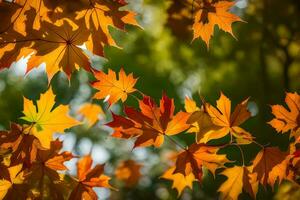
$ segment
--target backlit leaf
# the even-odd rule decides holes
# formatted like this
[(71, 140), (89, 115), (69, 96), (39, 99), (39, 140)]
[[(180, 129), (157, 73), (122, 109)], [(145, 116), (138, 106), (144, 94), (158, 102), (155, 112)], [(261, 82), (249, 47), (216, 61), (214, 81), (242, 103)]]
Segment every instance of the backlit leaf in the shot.
[(122, 68), (118, 74), (118, 79), (115, 72), (110, 69), (109, 68), (108, 74), (105, 74), (105, 73), (101, 71), (95, 72), (95, 78), (98, 80), (93, 83), (93, 87), (99, 90), (94, 96), (94, 98), (99, 99), (104, 99), (108, 98), (108, 101), (110, 105), (112, 105), (116, 103), (116, 102), (120, 100), (123, 102), (127, 99), (128, 94), (135, 92), (136, 90), (134, 87), (137, 81), (138, 80), (133, 77), (133, 74), (126, 75), (126, 74)]
[(161, 146), (164, 141), (164, 135), (175, 135), (188, 129), (189, 125), (186, 123), (189, 116), (189, 114), (181, 111), (174, 115), (174, 108), (175, 110), (173, 99), (170, 99), (164, 94), (160, 102), (159, 108), (152, 99), (148, 96), (144, 96), (143, 100), (139, 100), (139, 105), (141, 112), (129, 107), (125, 107), (125, 113), (127, 116), (127, 118), (113, 114), (113, 121), (107, 124), (109, 126), (113, 128), (114, 130), (113, 136), (123, 138), (137, 137), (134, 147), (144, 147), (153, 145), (153, 146), (157, 147)]
[(38, 138), (42, 146), (46, 148), (50, 148), (50, 144), (54, 133), (63, 133), (65, 129), (70, 128), (79, 124), (79, 122), (72, 118), (68, 114), (69, 110), (68, 106), (60, 105), (54, 108), (55, 102), (55, 96), (50, 87), (47, 92), (43, 94), (41, 94), (40, 98), (37, 102), (37, 106), (35, 106), (31, 100), (24, 98), (24, 108), (23, 113), (25, 116), (21, 118), (29, 123), (31, 127), (29, 130), (31, 134)]

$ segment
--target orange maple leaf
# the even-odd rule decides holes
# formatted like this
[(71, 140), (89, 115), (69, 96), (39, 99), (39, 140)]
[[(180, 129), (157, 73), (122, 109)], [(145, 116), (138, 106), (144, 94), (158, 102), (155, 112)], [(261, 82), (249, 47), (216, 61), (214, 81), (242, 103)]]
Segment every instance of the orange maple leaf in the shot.
[(96, 200), (98, 199), (96, 194), (93, 190), (93, 187), (101, 187), (112, 188), (109, 183), (110, 178), (108, 176), (104, 175), (103, 174), (104, 169), (104, 165), (96, 165), (93, 169), (92, 167), (91, 169), (93, 160), (89, 154), (78, 161), (77, 166), (77, 173), (78, 179), (76, 187), (74, 188), (69, 197), (70, 200), (76, 200), (87, 199)]
[(44, 179), (45, 175), (49, 177), (52, 181), (59, 181), (60, 177), (57, 171), (60, 170), (67, 170), (67, 167), (63, 163), (70, 160), (74, 157), (71, 152), (67, 152), (67, 151), (60, 153), (58, 152), (61, 150), (62, 146), (62, 142), (57, 139), (57, 140), (51, 142), (51, 144), (50, 149), (38, 150), (37, 154), (36, 159), (32, 166), (29, 170), (29, 175), (32, 179), (39, 180)]
[(253, 173), (257, 175), (257, 178), (259, 182), (265, 186), (268, 184), (274, 187), (276, 181), (278, 180), (279, 184), (286, 176), (287, 169), (288, 163), (288, 158), (287, 160), (288, 153), (286, 152), (282, 152), (279, 148), (275, 147), (266, 147), (259, 152), (255, 158), (253, 162)]
[(1, 23), (0, 34), (1, 34), (5, 33), (7, 30), (13, 27), (13, 22), (16, 21), (17, 16), (15, 16), (15, 13), (20, 12), (20, 8), (17, 4), (11, 3), (13, 2), (0, 1), (0, 16), (2, 20), (1, 19), (0, 25)]
[(186, 130), (190, 127), (186, 122), (190, 114), (181, 111), (174, 115), (174, 103), (173, 99), (170, 99), (164, 94), (160, 102), (159, 108), (152, 99), (148, 96), (144, 96), (143, 100), (139, 100), (139, 106), (142, 111), (138, 111), (134, 109), (129, 107), (125, 107), (124, 111), (127, 116), (127, 118), (113, 114), (113, 121), (107, 124), (109, 126), (114, 129), (113, 137), (125, 138), (136, 137), (136, 139), (134, 147), (142, 147), (154, 145), (156, 147), (161, 146), (164, 141), (164, 135), (175, 135)]
[(64, 162), (68, 161), (73, 158), (72, 153), (68, 152), (60, 152), (62, 145), (62, 141), (56, 140), (51, 142), (51, 145), (49, 149), (38, 149), (36, 158), (31, 165), (24, 165), (25, 171), (24, 169), (25, 184), (20, 188), (15, 188), (15, 192), (10, 192), (8, 198), (11, 199), (19, 199), (20, 195), (24, 195), (24, 197), (31, 196), (28, 192), (34, 190), (38, 191), (34, 194), (34, 198), (41, 199), (48, 197), (51, 193), (51, 198), (56, 199), (63, 199), (65, 193), (69, 191), (68, 187), (67, 182), (64, 182), (64, 174), (62, 174), (58, 171), (64, 170), (68, 170), (64, 164)]
[(127, 187), (131, 187), (135, 186), (138, 182), (141, 176), (141, 174), (140, 170), (142, 166), (142, 165), (138, 163), (133, 160), (126, 160), (121, 162), (115, 171), (115, 174), (116, 178), (122, 181), (124, 181)]
[(84, 21), (86, 28), (92, 33), (86, 43), (88, 49), (94, 53), (98, 55), (103, 55), (103, 47), (106, 45), (114, 46), (118, 47), (115, 41), (112, 37), (109, 31), (109, 27), (113, 27), (121, 30), (125, 30), (125, 25), (128, 24), (136, 26), (139, 26), (135, 18), (136, 14), (132, 11), (120, 10), (124, 5), (124, 4), (116, 2), (107, 1), (99, 0), (84, 0), (81, 6), (82, 9), (76, 12), (76, 20), (80, 20)]
[(217, 104), (217, 109), (208, 103), (205, 103), (205, 109), (210, 116), (213, 123), (218, 127), (216, 131), (211, 131), (205, 135), (201, 141), (205, 143), (213, 139), (218, 139), (223, 137), (229, 134), (236, 139), (238, 143), (247, 144), (251, 142), (253, 138), (251, 134), (240, 127), (238, 127), (252, 115), (247, 108), (248, 98), (241, 103), (236, 106), (232, 114), (231, 113), (231, 102), (222, 92)]
[(200, 110), (199, 106), (198, 108), (196, 102), (192, 99), (188, 97), (186, 97), (185, 100), (185, 109), (188, 113), (192, 113), (197, 111)]
[(86, 122), (89, 127), (92, 127), (98, 120), (103, 118), (104, 114), (104, 113), (101, 107), (98, 105), (96, 104), (86, 103), (82, 105), (81, 105), (77, 113), (82, 115), (84, 117), (83, 121)]
[(202, 167), (206, 168), (214, 174), (217, 168), (221, 167), (225, 164), (224, 163), (228, 161), (225, 155), (220, 155), (216, 153), (219, 149), (218, 147), (208, 146), (204, 144), (192, 144), (188, 149), (182, 152), (177, 155), (176, 163), (176, 167), (173, 173), (175, 174), (178, 173), (185, 175), (183, 176), (187, 176), (192, 173), (193, 173), (196, 179), (200, 181), (202, 180)]
[(287, 93), (286, 96), (285, 101), (288, 106), (289, 110), (287, 110), (284, 106), (280, 105), (273, 105), (272, 108), (272, 114), (276, 117), (270, 121), (269, 124), (276, 129), (277, 132), (281, 132), (283, 133), (292, 130), (292, 133), (298, 132), (297, 131), (300, 127), (300, 96), (296, 93)]
[(35, 67), (44, 62), (47, 64), (46, 69), (51, 78), (56, 72), (61, 71), (67, 72), (68, 77), (74, 71), (80, 68), (90, 71), (91, 69), (88, 57), (82, 51), (80, 45), (86, 44), (87, 48), (95, 54), (103, 56), (103, 47), (106, 45), (112, 45), (117, 46), (109, 31), (110, 26), (123, 30), (125, 30), (125, 24), (138, 25), (135, 19), (135, 13), (130, 11), (118, 10), (125, 5), (121, 2), (114, 2), (98, 0), (68, 1), (30, 0), (17, 0), (11, 3), (0, 2), (0, 13), (1, 19), (8, 19), (1, 22), (10, 24), (4, 25), (0, 32), (0, 45), (1, 67), (9, 67), (12, 62), (32, 53), (35, 54), (28, 63), (28, 69)]
[(27, 19), (28, 13), (30, 10), (34, 10), (35, 12), (32, 17), (30, 23), (30, 28), (36, 30), (40, 28), (40, 25), (41, 21), (50, 21), (48, 15), (53, 9), (49, 8), (45, 5), (46, 3), (49, 7), (49, 2), (46, 0), (15, 0), (11, 2), (5, 1), (0, 1), (0, 11), (1, 9), (0, 15), (1, 19), (3, 19), (3, 17), (8, 20), (1, 20), (1, 22), (0, 34), (7, 32), (9, 29), (13, 29), (19, 33), (25, 36), (28, 32), (28, 28), (25, 23), (26, 19)]
[(236, 2), (224, 1), (217, 1), (206, 0), (202, 1), (194, 1), (199, 4), (196, 8), (200, 8), (196, 12), (193, 27), (194, 32), (194, 36), (193, 40), (200, 37), (206, 44), (209, 48), (209, 43), (212, 36), (214, 32), (215, 25), (218, 25), (219, 28), (229, 33), (234, 37), (231, 26), (233, 22), (242, 21), (239, 17), (233, 14), (228, 11)]
[(32, 30), (29, 35), (21, 36), (14, 32), (9, 32), (4, 35), (0, 35), (0, 52), (3, 56), (3, 63), (7, 65), (23, 56), (31, 55), (27, 65), (28, 65), (28, 71), (35, 67), (39, 66), (40, 64), (45, 63), (47, 73), (51, 78), (57, 71), (64, 71), (69, 77), (73, 71), (75, 71), (81, 67), (88, 71), (91, 71), (91, 66), (88, 57), (83, 52), (79, 45), (83, 45), (85, 41), (87, 41), (89, 35), (89, 31), (84, 29), (80, 29), (75, 23), (70, 20), (64, 19), (55, 23), (42, 22), (43, 30)]
[(99, 99), (108, 99), (109, 104), (112, 105), (116, 103), (116, 102), (120, 100), (123, 102), (127, 99), (127, 95), (136, 91), (134, 87), (137, 81), (138, 80), (134, 78), (132, 73), (128, 75), (124, 72), (123, 67), (118, 74), (118, 80), (116, 74), (116, 73), (110, 69), (109, 68), (108, 74), (103, 73), (105, 72), (99, 71), (94, 73), (95, 77), (97, 80), (92, 84), (94, 88), (98, 89), (99, 90), (94, 96), (94, 98)]

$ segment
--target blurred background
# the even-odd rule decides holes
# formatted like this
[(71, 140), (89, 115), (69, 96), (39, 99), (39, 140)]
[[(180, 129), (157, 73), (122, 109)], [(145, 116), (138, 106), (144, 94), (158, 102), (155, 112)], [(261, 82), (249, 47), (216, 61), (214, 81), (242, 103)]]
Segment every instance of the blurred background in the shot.
[[(237, 40), (216, 28), (208, 51), (204, 42), (200, 40), (192, 41), (192, 31), (190, 26), (193, 16), (193, 11), (191, 3), (186, 7), (182, 7), (178, 0), (128, 0), (130, 8), (139, 13), (138, 20), (143, 28), (128, 27), (128, 33), (122, 34), (117, 30), (110, 29), (122, 49), (107, 47), (105, 51), (106, 59), (92, 56), (93, 66), (106, 72), (108, 68), (118, 71), (122, 66), (127, 73), (132, 72), (134, 76), (139, 78), (136, 88), (158, 100), (164, 90), (169, 97), (175, 98), (176, 110), (182, 110), (185, 96), (193, 97), (200, 104), (200, 95), (213, 104), (222, 90), (235, 104), (250, 96), (249, 106), (253, 117), (245, 123), (245, 128), (254, 135), (261, 144), (279, 145), (283, 150), (288, 145), (283, 142), (287, 135), (278, 135), (266, 122), (272, 118), (269, 104), (283, 104), (285, 92), (300, 92), (300, 0), (238, 0), (232, 11), (248, 23), (233, 23), (233, 29)], [(112, 183), (119, 191), (96, 189), (100, 199), (177, 199), (177, 192), (171, 188), (172, 182), (160, 178), (164, 171), (170, 167), (170, 155), (177, 150), (172, 143), (167, 143), (161, 148), (139, 148), (132, 150), (133, 142), (110, 137), (111, 130), (103, 124), (110, 121), (110, 113), (107, 109), (108, 105), (102, 101), (92, 101), (102, 107), (107, 114), (102, 116), (100, 121), (94, 127), (83, 125), (69, 130), (67, 134), (58, 137), (64, 140), (64, 150), (71, 151), (78, 155), (85, 155), (90, 153), (96, 163), (106, 163), (106, 174), (112, 176)], [(33, 100), (38, 99), (40, 94), (46, 90), (48, 82), (43, 65), (26, 75), (26, 58), (13, 64), (10, 69), (0, 72), (0, 129), (8, 129), (10, 121), (17, 121), (22, 114), (23, 96)], [(56, 74), (52, 80), (51, 84), (56, 95), (58, 104), (70, 104), (73, 116), (81, 120), (78, 109), (84, 102), (91, 102), (91, 97), (95, 91), (89, 86), (89, 82), (94, 80), (91, 74), (82, 70), (73, 74), (70, 80), (62, 73)], [(193, 192), (187, 188), (179, 198), (184, 200), (197, 199), (217, 199), (217, 185), (224, 179), (214, 180), (210, 174), (206, 174), (202, 184), (194, 182)], [(115, 179), (114, 170), (125, 159), (132, 159), (142, 165), (141, 170), (142, 175), (135, 187), (128, 187), (123, 183)], [(280, 188), (278, 194), (274, 197), (270, 189), (266, 191), (260, 190), (259, 194), (261, 198), (266, 199), (274, 198), (281, 199), (287, 199), (286, 195), (293, 187), (287, 184)], [(191, 134), (184, 134), (174, 138), (183, 145), (193, 144), (195, 137)], [(71, 170), (67, 173), (75, 174), (76, 170), (75, 166), (76, 158), (66, 164)], [(184, 10), (182, 20), (173, 17), (173, 10)], [(112, 107), (113, 112), (120, 113), (123, 108), (119, 105)], [(135, 99), (130, 97), (125, 104), (136, 105)], [(246, 194), (242, 199), (247, 199)]]

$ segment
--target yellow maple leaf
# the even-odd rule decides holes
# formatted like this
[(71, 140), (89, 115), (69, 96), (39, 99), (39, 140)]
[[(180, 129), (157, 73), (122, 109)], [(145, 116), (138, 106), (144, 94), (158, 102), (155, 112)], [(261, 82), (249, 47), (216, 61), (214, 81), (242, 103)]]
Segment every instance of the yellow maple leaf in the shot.
[(187, 187), (191, 189), (192, 189), (193, 185), (193, 182), (196, 181), (195, 176), (191, 173), (187, 175), (184, 175), (180, 173), (172, 173), (175, 171), (175, 167), (172, 167), (166, 171), (161, 177), (162, 178), (173, 181), (172, 188), (175, 188), (178, 192), (178, 196), (180, 196), (183, 190)]
[(127, 76), (123, 69), (121, 69), (118, 75), (118, 80), (116, 74), (116, 73), (110, 69), (109, 68), (108, 74), (105, 74), (105, 73), (101, 71), (95, 72), (95, 77), (97, 81), (93, 83), (93, 87), (99, 90), (94, 96), (94, 98), (98, 99), (102, 99), (107, 98), (110, 105), (114, 105), (120, 98), (123, 103), (127, 98), (127, 95), (136, 91), (134, 87), (137, 81), (138, 80), (134, 78), (132, 73), (128, 75)]
[(49, 148), (54, 133), (63, 133), (65, 129), (67, 129), (71, 127), (79, 124), (79, 122), (68, 115), (69, 110), (68, 106), (60, 105), (54, 108), (55, 102), (55, 96), (50, 87), (47, 92), (43, 94), (41, 94), (40, 98), (37, 102), (37, 108), (31, 100), (24, 98), (24, 107), (23, 114), (25, 115), (22, 119), (30, 123), (30, 134), (32, 134), (37, 138), (38, 138), (42, 146), (46, 148)]
[(239, 195), (242, 193), (243, 189), (248, 193), (254, 198), (255, 198), (258, 188), (258, 183), (255, 178), (255, 175), (251, 174), (252, 166), (247, 167), (243, 166), (233, 166), (235, 167), (225, 169), (221, 174), (227, 177), (227, 180), (222, 184), (218, 190), (218, 192), (221, 192), (221, 199), (231, 200), (235, 200), (238, 199)]
[(248, 119), (251, 115), (247, 107), (248, 103), (248, 98), (236, 106), (233, 112), (231, 114), (231, 103), (230, 99), (226, 97), (222, 92), (218, 101), (217, 99), (217, 104), (216, 108), (209, 104), (210, 103), (205, 103), (205, 109), (211, 118), (213, 124), (219, 128), (206, 134), (201, 141), (205, 143), (213, 139), (218, 139), (223, 137), (229, 134), (236, 139), (239, 144), (250, 144), (253, 138), (251, 134), (239, 126)]

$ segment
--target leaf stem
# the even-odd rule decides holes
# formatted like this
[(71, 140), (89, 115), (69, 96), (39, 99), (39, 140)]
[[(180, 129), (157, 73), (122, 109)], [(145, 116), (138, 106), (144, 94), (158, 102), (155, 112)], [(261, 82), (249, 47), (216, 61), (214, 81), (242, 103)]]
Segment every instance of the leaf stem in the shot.
[(252, 142), (263, 149), (265, 148), (265, 146), (253, 140)]
[(245, 162), (244, 155), (242, 148), (241, 149), (240, 145), (233, 143), (231, 144), (237, 146), (240, 151), (242, 160), (243, 166), (245, 166)]
[(185, 147), (171, 137), (167, 135), (165, 135), (167, 139), (168, 137), (169, 141), (170, 141), (178, 147), (182, 149), (182, 150), (186, 150), (186, 147)]
[(135, 95), (130, 93), (129, 96), (133, 97), (135, 100), (140, 101), (140, 99), (136, 96)]
[(137, 91), (140, 95), (145, 96), (146, 96), (144, 93), (137, 89)]

